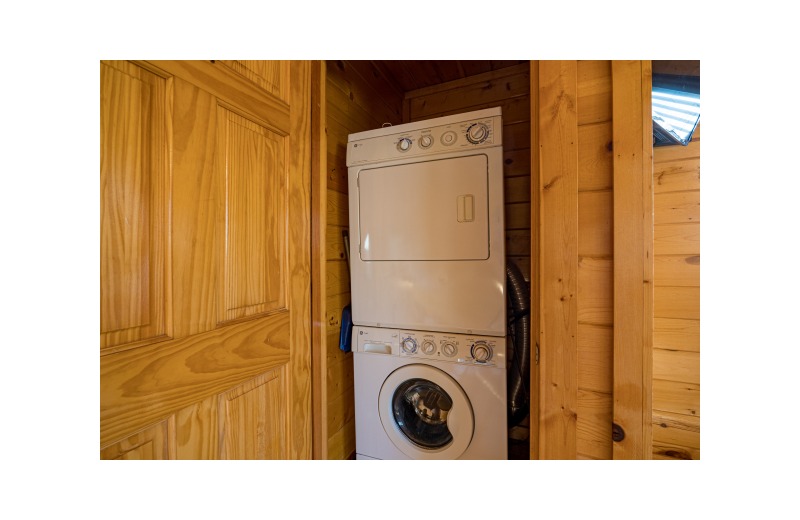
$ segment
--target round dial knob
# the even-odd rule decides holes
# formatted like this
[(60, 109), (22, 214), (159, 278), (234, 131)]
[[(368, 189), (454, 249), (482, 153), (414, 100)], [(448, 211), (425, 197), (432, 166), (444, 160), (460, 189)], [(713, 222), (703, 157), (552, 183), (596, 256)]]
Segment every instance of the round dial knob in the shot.
[(410, 149), (411, 145), (411, 140), (409, 139), (401, 139), (398, 144), (397, 146), (400, 151), (407, 151)]
[(402, 341), (402, 348), (405, 353), (412, 354), (416, 352), (417, 348), (417, 344), (414, 339), (409, 337)]
[(441, 136), (441, 141), (443, 144), (448, 146), (454, 144), (457, 138), (456, 133), (452, 131), (448, 131)]
[(490, 346), (482, 342), (480, 342), (473, 345), (472, 350), (472, 355), (475, 360), (479, 362), (487, 362), (491, 359), (492, 355), (492, 350)]
[(427, 340), (423, 343), (422, 348), (422, 352), (427, 355), (431, 355), (431, 354), (435, 353), (436, 348), (434, 342), (429, 340)]
[(431, 146), (433, 142), (433, 140), (431, 136), (422, 136), (419, 141), (420, 146), (423, 148), (427, 148)]
[(450, 357), (454, 356), (456, 354), (457, 350), (456, 346), (452, 343), (451, 342), (447, 342), (442, 346), (442, 350), (445, 355), (445, 356)]
[(471, 143), (476, 144), (483, 142), (487, 138), (488, 134), (488, 130), (486, 126), (480, 123), (476, 123), (469, 128), (467, 134), (467, 138)]

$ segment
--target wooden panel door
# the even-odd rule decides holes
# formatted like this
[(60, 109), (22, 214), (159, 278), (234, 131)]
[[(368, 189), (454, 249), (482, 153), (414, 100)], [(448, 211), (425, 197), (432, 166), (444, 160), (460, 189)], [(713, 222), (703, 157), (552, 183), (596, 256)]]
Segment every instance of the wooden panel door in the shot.
[(101, 458), (311, 458), (310, 313), (310, 70), (309, 62), (214, 61), (101, 62), (101, 275), (100, 442)]

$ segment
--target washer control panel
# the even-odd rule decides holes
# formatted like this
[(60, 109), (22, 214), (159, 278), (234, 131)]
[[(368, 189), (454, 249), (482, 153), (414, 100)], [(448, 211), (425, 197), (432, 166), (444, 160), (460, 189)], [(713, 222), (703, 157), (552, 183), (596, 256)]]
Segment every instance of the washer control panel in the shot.
[(505, 358), (506, 338), (430, 332), (426, 331), (404, 330), (355, 326), (352, 333), (355, 340), (354, 351), (358, 352), (435, 360), (454, 363), (481, 366), (505, 367)]
[(352, 166), (430, 154), (497, 146), (502, 146), (502, 119), (499, 115), (438, 126), (356, 141), (347, 143), (347, 165)]

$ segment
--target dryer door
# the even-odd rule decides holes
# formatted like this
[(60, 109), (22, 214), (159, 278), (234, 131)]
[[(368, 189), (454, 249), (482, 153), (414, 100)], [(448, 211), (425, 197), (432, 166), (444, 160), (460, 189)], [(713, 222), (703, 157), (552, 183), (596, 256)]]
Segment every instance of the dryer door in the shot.
[(360, 170), (358, 174), (358, 186), (360, 259), (366, 261), (486, 260), (489, 256), (488, 164), (486, 155), (480, 155), (419, 162), (408, 164)]
[(383, 384), (379, 397), (380, 418), (384, 429), (395, 446), (411, 459), (457, 459), (466, 451), (472, 439), (474, 431), (474, 416), (468, 397), (458, 383), (446, 373), (428, 365), (413, 364), (401, 367), (390, 375)]

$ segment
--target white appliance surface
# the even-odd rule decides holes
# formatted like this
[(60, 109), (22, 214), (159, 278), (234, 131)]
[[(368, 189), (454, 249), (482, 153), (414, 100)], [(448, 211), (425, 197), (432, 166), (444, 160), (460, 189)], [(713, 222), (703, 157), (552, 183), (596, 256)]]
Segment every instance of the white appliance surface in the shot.
[(364, 261), (443, 260), (485, 260), (489, 257), (488, 168), (486, 155), (482, 154), (443, 160), (431, 160), (417, 163), (360, 170), (358, 177), (360, 258)]
[(506, 331), (506, 289), (501, 110), (496, 108), (350, 135), (348, 144), (350, 237), (351, 241), (351, 299), (353, 323), (359, 325), (505, 337)]
[[(356, 459), (366, 460), (375, 459), (507, 459), (507, 436), (505, 338), (365, 327), (353, 327), (356, 409)], [(444, 395), (446, 403), (438, 402), (446, 412), (446, 433), (452, 437), (441, 445), (423, 447), (411, 438), (418, 434), (426, 438), (426, 429), (434, 431), (431, 438), (444, 442), (436, 435), (444, 427), (430, 420), (412, 425), (406, 423), (406, 434), (400, 424), (405, 416), (398, 412), (398, 404), (410, 408), (412, 404), (403, 392), (408, 385), (433, 383), (422, 392), (422, 399), (427, 399), (431, 387), (436, 389), (435, 395)], [(419, 405), (424, 412), (437, 402), (435, 398)]]

